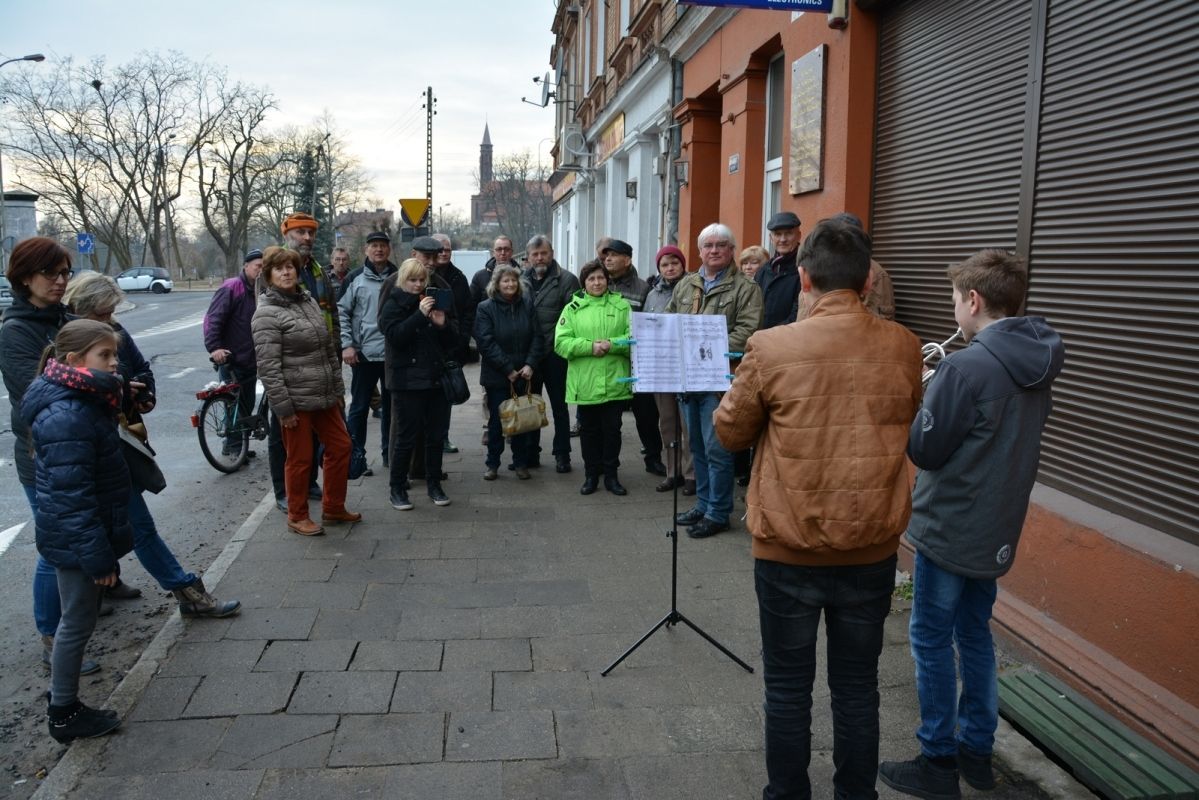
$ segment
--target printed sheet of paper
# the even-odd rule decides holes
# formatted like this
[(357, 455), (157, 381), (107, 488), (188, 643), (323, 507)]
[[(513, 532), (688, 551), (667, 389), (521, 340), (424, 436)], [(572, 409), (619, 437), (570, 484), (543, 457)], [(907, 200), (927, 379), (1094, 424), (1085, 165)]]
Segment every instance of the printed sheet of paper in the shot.
[(730, 387), (729, 374), (727, 324), (723, 315), (654, 314), (637, 312), (631, 315), (631, 333), (636, 342), (631, 349), (632, 375), (638, 379), (633, 388), (637, 393), (726, 391)]
[(730, 387), (729, 372), (727, 319), (719, 315), (678, 315), (681, 321), (682, 353), (685, 392), (727, 391)]
[(631, 335), (636, 342), (631, 349), (632, 375), (638, 379), (633, 385), (634, 391), (640, 393), (666, 392), (683, 392), (683, 368), (682, 364), (680, 315), (636, 312), (631, 314)]

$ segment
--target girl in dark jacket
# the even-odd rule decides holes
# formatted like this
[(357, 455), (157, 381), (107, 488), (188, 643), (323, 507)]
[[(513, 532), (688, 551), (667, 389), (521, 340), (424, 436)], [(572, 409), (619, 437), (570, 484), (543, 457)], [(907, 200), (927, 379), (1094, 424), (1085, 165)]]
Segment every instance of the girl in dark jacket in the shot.
[[(140, 430), (143, 440), (145, 428), (142, 416), (152, 411), (156, 404), (156, 382), (151, 367), (134, 340), (112, 316), (125, 297), (113, 278), (94, 272), (87, 272), (71, 280), (64, 297), (65, 302), (78, 317), (108, 324), (119, 335), (118, 372), (123, 381), (122, 422), (132, 433)], [(159, 533), (143, 494), (147, 487), (138, 484), (135, 473), (131, 472), (132, 483), (127, 512), (134, 534), (134, 551), (142, 565), (164, 590), (172, 593), (179, 602), (181, 616), (221, 618), (237, 613), (240, 607), (239, 601), (219, 601), (209, 593), (200, 577), (184, 570)], [(130, 599), (141, 596), (140, 590), (123, 583), (118, 577), (117, 584), (105, 590), (107, 598)]]
[(450, 502), (441, 485), (443, 447), (448, 431), (451, 406), (441, 387), (440, 378), (443, 361), (451, 357), (457, 342), (457, 325), (445, 312), (434, 308), (436, 298), (424, 295), (429, 279), (427, 268), (417, 259), (408, 259), (400, 265), (394, 286), (383, 300), (379, 312), (379, 328), (385, 336), (387, 352), (387, 382), (392, 398), (392, 421), (399, 420), (398, 430), (393, 426), (394, 442), (390, 462), (390, 502), (397, 510), (410, 510), (414, 507), (408, 496), (408, 472), (417, 435), (424, 432), (425, 472), (429, 497), (436, 506), (448, 506)]
[[(480, 384), (484, 387), (489, 415), (485, 480), (497, 480), (504, 442), (499, 411), (500, 404), (514, 393), (525, 393), (533, 374), (533, 364), (539, 364), (546, 353), (544, 338), (530, 299), (525, 297), (519, 271), (511, 266), (496, 266), (486, 290), (489, 299), (478, 305), (474, 333), (481, 360)], [(529, 467), (536, 457), (537, 431), (511, 437), (513, 464), (517, 478), (523, 480), (530, 479)]]
[(74, 320), (64, 325), (44, 358), (41, 374), (25, 392), (20, 415), (30, 427), (34, 446), (37, 505), (35, 536), (38, 553), (55, 568), (63, 611), (53, 646), (48, 728), (52, 737), (62, 743), (106, 734), (121, 724), (114, 713), (85, 707), (77, 698), (84, 648), (95, 626), (101, 589), (116, 584), (118, 559), (132, 549), (133, 533), (126, 514), (131, 484), (116, 426), (123, 394), (118, 374), (118, 336), (109, 325), (90, 320)]

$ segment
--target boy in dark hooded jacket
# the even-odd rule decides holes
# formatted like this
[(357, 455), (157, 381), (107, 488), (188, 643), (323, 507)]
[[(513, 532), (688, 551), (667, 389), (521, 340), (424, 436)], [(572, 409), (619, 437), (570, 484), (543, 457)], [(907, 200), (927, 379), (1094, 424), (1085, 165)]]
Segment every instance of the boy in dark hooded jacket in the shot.
[[(996, 580), (1011, 568), (1039, 464), (1042, 431), (1051, 408), (1051, 384), (1063, 368), (1064, 348), (1059, 335), (1040, 317), (1018, 316), (1027, 290), (1027, 266), (1022, 260), (1001, 250), (984, 250), (949, 269), (956, 319), (969, 346), (948, 356), (938, 367), (911, 428), (908, 455), (918, 468), (907, 537), (917, 549), (910, 639), (916, 670), (921, 719), (917, 734), (922, 754), (908, 762), (884, 762), (879, 769), (883, 782), (899, 791), (922, 797), (960, 798), (959, 774), (975, 789), (994, 788), (991, 756), (998, 715), (996, 665), (989, 623), (997, 589)], [(958, 696), (954, 643), (961, 666), (962, 689)]]

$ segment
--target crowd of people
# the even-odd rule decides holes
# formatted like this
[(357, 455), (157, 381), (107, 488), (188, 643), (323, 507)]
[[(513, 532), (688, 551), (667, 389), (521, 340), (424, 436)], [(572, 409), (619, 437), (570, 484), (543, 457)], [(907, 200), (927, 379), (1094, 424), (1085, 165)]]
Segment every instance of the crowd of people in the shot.
[[(345, 506), (348, 480), (371, 475), (367, 418), (376, 405), (381, 419), (379, 449), (393, 509), (410, 510), (412, 482), (423, 480), (432, 505), (449, 506), (442, 454), (458, 450), (448, 439), (453, 404), (444, 376), (478, 350), (484, 481), (510, 471), (523, 482), (541, 465), (541, 429), (506, 437), (500, 420), (503, 401), (528, 393), (542, 394), (550, 410), (555, 472), (572, 473), (572, 434), (577, 432), (583, 467), (582, 493), (629, 494), (620, 477), (623, 417), (632, 411), (645, 471), (661, 478), (657, 491), (680, 490), (695, 502), (675, 519), (691, 538), (702, 539), (730, 529), (737, 479), (744, 483), (760, 614), (766, 702), (766, 798), (807, 797), (818, 620), (826, 618), (836, 796), (874, 797), (875, 774), (897, 790), (922, 797), (959, 797), (959, 775), (977, 789), (994, 787), (991, 758), (997, 714), (995, 661), (989, 625), (996, 580), (1011, 568), (1039, 459), (1040, 439), (1064, 356), (1062, 341), (1042, 318), (1020, 316), (1027, 289), (1027, 265), (1005, 251), (984, 250), (948, 270), (955, 318), (969, 346), (945, 358), (925, 390), (920, 342), (896, 321), (892, 286), (858, 217), (845, 212), (817, 223), (804, 240), (798, 215), (784, 210), (769, 219), (770, 246), (739, 249), (732, 229), (714, 222), (697, 235), (694, 272), (681, 248), (668, 244), (655, 253), (653, 274), (641, 277), (629, 243), (605, 236), (576, 275), (558, 264), (548, 237), (534, 236), (521, 265), (509, 237), (496, 238), (490, 261), (469, 280), (454, 264), (448, 236), (418, 237), (397, 267), (387, 232), (370, 233), (358, 268), (339, 247), (326, 269), (311, 252), (318, 220), (296, 212), (281, 224), (284, 246), (246, 253), (244, 269), (216, 291), (204, 324), (205, 348), (225, 379), (264, 387), (272, 415), (268, 448), (274, 495), (292, 533), (309, 536), (362, 517)], [(83, 654), (102, 598), (137, 594), (120, 580), (119, 559), (131, 549), (186, 615), (218, 617), (238, 612), (238, 602), (217, 600), (176, 560), (158, 534), (121, 442), (155, 406), (154, 375), (133, 340), (112, 317), (122, 295), (112, 279), (94, 273), (71, 282), (70, 254), (49, 239), (29, 239), (14, 248), (8, 274), (17, 296), (0, 329), (0, 365), (12, 402), (18, 472), (36, 521), (35, 620), (51, 670), (49, 732), (61, 741), (107, 733), (120, 721), (78, 701), (79, 675), (100, 668)], [(629, 363), (633, 312), (720, 316), (727, 331), (733, 379), (729, 392), (635, 393)], [(906, 532), (917, 553), (910, 635), (920, 703), (919, 756), (878, 765), (878, 661), (894, 583), (899, 539)], [(226, 448), (249, 447), (246, 437), (229, 436)], [(309, 501), (321, 502), (321, 523), (313, 521)], [(919, 468), (914, 490), (909, 485), (908, 460)], [(348, 406), (342, 366), (351, 370)]]

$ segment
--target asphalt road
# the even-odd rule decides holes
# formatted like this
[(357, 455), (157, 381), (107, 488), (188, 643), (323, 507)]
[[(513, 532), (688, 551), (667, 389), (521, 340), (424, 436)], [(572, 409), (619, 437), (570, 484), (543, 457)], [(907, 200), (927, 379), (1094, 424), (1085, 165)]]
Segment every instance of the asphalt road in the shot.
[[(165, 295), (135, 294), (128, 299), (137, 307), (117, 315), (152, 364), (157, 380), (158, 404), (146, 419), (151, 441), (169, 485), (160, 495), (146, 495), (161, 534), (186, 570), (203, 572), (270, 487), (263, 442), (254, 444), (263, 454), (234, 476), (218, 473), (203, 459), (190, 418), (197, 405), (194, 393), (214, 377), (203, 347), (200, 326), (212, 292), (200, 291)], [(36, 553), (29, 509), (12, 460), (14, 438), (10, 429), (10, 408), (6, 392), (0, 396), (0, 587), (0, 703), (0, 761), (7, 774), (0, 776), (0, 797), (27, 797), (37, 786), (37, 769), (52, 767), (63, 751), (46, 733), (42, 694), (48, 686), (49, 672), (40, 664), (40, 643), (32, 620), (31, 579)], [(100, 673), (84, 678), (81, 687), (84, 701), (98, 703), (109, 695), (174, 608), (174, 601), (144, 571), (132, 553), (122, 563), (123, 579), (144, 591), (141, 599), (114, 603), (116, 613), (101, 620), (87, 652), (104, 666)]]

